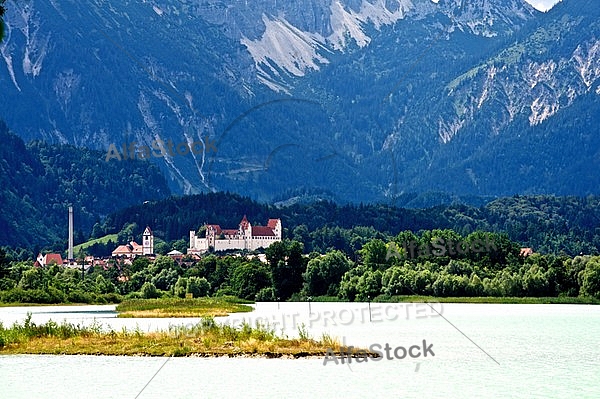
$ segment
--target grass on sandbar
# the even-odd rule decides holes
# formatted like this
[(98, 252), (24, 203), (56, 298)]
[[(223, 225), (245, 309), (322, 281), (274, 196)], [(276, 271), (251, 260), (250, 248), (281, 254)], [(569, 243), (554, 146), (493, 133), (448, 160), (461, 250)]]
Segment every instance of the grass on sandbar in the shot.
[(146, 299), (139, 299), (127, 300), (118, 305), (116, 309), (119, 313), (118, 317), (132, 318), (155, 318), (178, 317), (209, 317), (226, 316), (231, 313), (242, 312), (248, 312), (253, 310), (251, 306), (245, 305), (254, 302), (243, 300), (238, 298), (225, 296), (226, 297), (208, 297), (188, 299), (176, 298)]
[(39, 325), (32, 322), (30, 313), (23, 323), (16, 323), (6, 329), (0, 322), (0, 355), (9, 354), (61, 354), (167, 356), (230, 356), (297, 357), (316, 356), (325, 356), (329, 347), (339, 354), (340, 342), (324, 334), (319, 342), (301, 333), (298, 339), (279, 338), (272, 327), (258, 323), (253, 327), (246, 323), (238, 327), (217, 324), (212, 318), (203, 318), (201, 322), (191, 327), (178, 326), (170, 327), (168, 331), (145, 333), (138, 330), (103, 331), (102, 326), (96, 323), (90, 326), (73, 325), (65, 322), (58, 324), (52, 321)]

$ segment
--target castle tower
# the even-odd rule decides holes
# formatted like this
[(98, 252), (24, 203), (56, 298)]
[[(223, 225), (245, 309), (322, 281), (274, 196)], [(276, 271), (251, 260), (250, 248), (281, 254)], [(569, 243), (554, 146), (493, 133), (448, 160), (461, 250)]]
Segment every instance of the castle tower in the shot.
[(239, 225), (239, 233), (241, 236), (245, 236), (247, 231), (250, 229), (250, 224), (245, 214)]
[(273, 231), (277, 239), (280, 240), (282, 239), (282, 226), (281, 219), (269, 219), (268, 224), (268, 225)]
[(252, 227), (245, 214), (239, 225), (239, 233), (240, 237), (244, 240), (244, 249), (248, 249), (252, 247), (251, 241), (252, 239)]
[(142, 254), (145, 255), (153, 255), (154, 253), (154, 237), (150, 227), (147, 226), (144, 231), (143, 233)]

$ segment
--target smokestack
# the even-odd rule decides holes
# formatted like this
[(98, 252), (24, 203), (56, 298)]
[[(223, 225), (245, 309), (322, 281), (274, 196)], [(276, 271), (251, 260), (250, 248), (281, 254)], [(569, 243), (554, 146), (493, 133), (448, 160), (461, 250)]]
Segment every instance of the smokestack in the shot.
[(71, 205), (69, 208), (69, 227), (68, 248), (68, 260), (71, 261), (74, 259), (73, 252), (73, 209)]

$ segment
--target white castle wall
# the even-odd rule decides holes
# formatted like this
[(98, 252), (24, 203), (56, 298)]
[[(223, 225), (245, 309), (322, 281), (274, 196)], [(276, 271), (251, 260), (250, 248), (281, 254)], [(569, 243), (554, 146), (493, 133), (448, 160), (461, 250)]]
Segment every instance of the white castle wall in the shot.
[(266, 248), (270, 246), (270, 245), (275, 242), (280, 241), (282, 240), (276, 237), (262, 237), (258, 236), (260, 237), (254, 237), (251, 241), (250, 248), (251, 246), (250, 250), (255, 250), (262, 247), (262, 248)]
[(219, 240), (215, 240), (214, 250), (217, 251), (234, 250), (243, 249), (247, 249), (246, 241), (242, 239), (221, 239)]
[(206, 238), (201, 238), (196, 235), (195, 231), (190, 231), (190, 246), (187, 253), (195, 253), (199, 254), (208, 251), (211, 246), (217, 251), (238, 250), (248, 250), (252, 251), (261, 248), (266, 248), (275, 242), (281, 241), (281, 223), (278, 222), (274, 232), (277, 236), (257, 236), (253, 237), (250, 235), (251, 227), (250, 223), (248, 230), (245, 231), (243, 236), (236, 236), (236, 238), (230, 238), (218, 239), (213, 234)]
[(188, 249), (188, 253), (203, 252), (208, 251), (209, 247), (208, 240), (205, 238), (201, 238), (196, 236), (195, 231), (190, 231), (190, 248)]

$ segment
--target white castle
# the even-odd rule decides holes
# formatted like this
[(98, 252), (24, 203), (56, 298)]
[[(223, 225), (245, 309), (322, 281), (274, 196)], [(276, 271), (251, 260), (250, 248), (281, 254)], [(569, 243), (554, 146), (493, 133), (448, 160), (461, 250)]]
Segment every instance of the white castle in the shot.
[(206, 252), (211, 248), (215, 251), (236, 250), (247, 250), (252, 251), (261, 248), (266, 248), (275, 242), (280, 242), (282, 239), (282, 225), (280, 219), (269, 219), (266, 226), (252, 226), (245, 214), (239, 225), (238, 229), (223, 229), (218, 225), (206, 225), (205, 230), (206, 236), (203, 238), (197, 236), (195, 231), (190, 231), (190, 248), (188, 248), (188, 254), (200, 254)]

